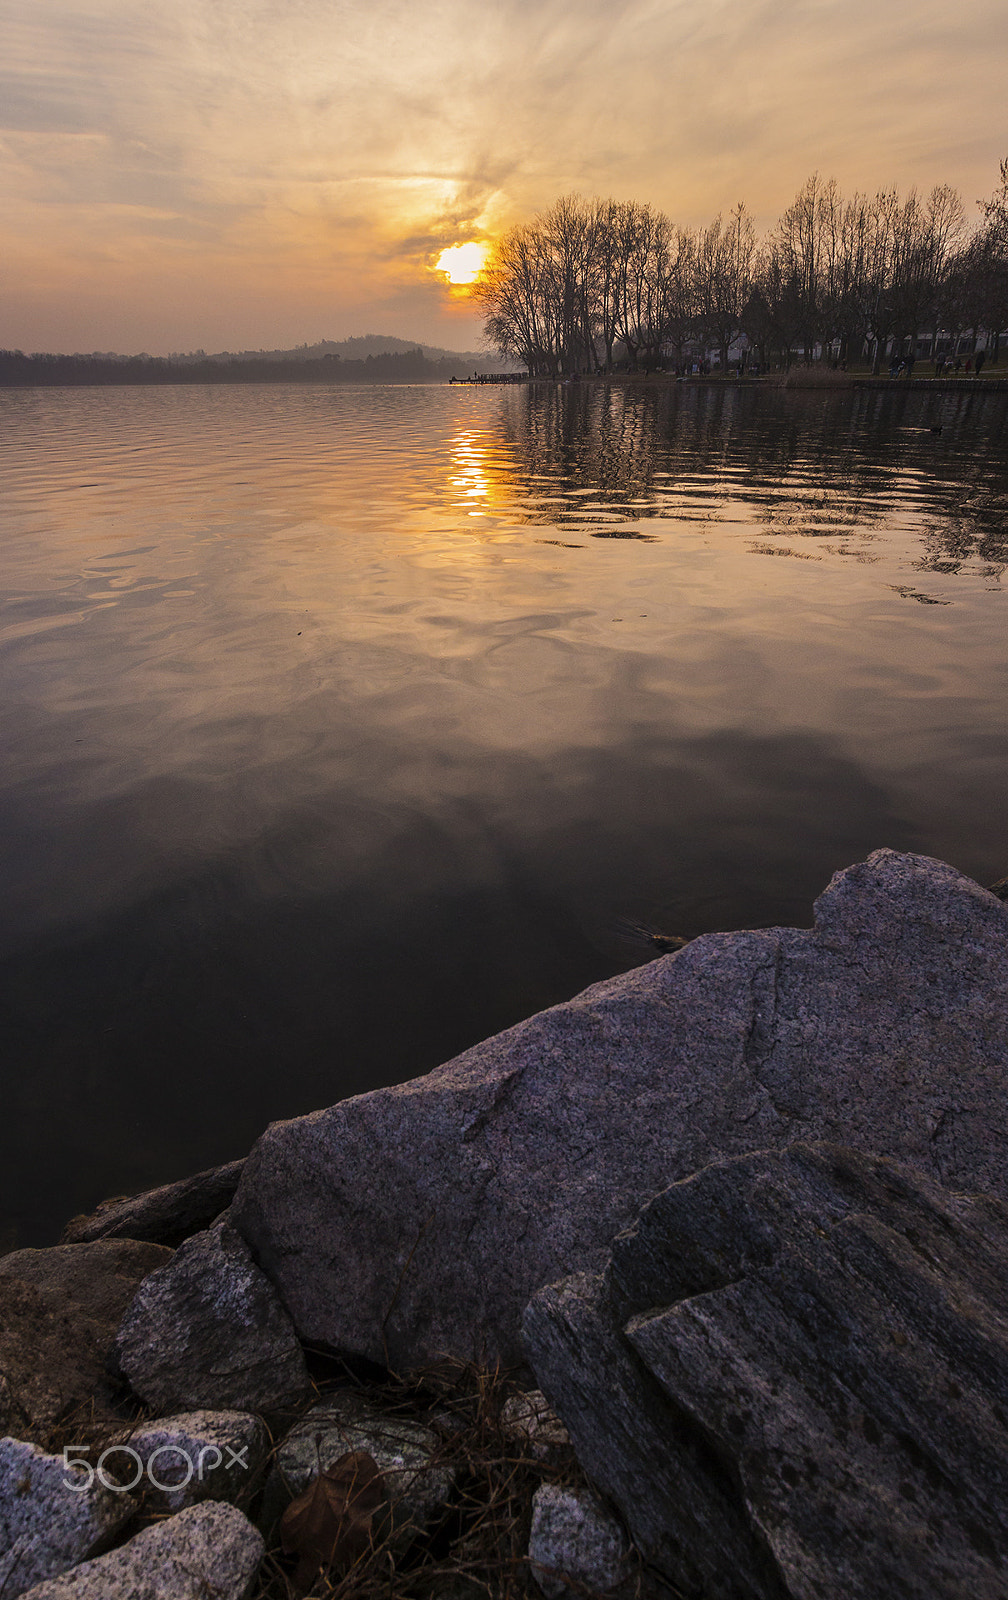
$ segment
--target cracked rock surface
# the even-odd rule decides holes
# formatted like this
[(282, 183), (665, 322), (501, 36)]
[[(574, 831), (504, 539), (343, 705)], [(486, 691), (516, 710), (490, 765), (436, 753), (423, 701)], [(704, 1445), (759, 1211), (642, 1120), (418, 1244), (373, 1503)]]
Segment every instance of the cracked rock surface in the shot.
[(583, 1467), (619, 1510), (641, 1555), (682, 1594), (714, 1593), (726, 1600), (998, 1600), (1008, 1594), (1008, 1436), (1008, 1206), (993, 1198), (952, 1194), (903, 1165), (826, 1144), (751, 1155), (713, 1165), (655, 1198), (634, 1228), (615, 1240), (605, 1274), (579, 1275), (542, 1289), (525, 1311), (525, 1339), (537, 1376), (567, 1426)]
[(540, 1287), (574, 1270), (598, 1271), (614, 1235), (632, 1222), (647, 1198), (717, 1159), (809, 1139), (825, 1139), (898, 1157), (949, 1185), (1008, 1195), (1008, 906), (945, 863), (883, 849), (835, 876), (815, 906), (815, 927), (705, 935), (674, 954), (608, 981), (481, 1044), (423, 1078), (269, 1128), (247, 1160), (229, 1217), (278, 1291), (302, 1339), (403, 1368), (447, 1354), (491, 1362), (521, 1360), (519, 1324), (523, 1307)]

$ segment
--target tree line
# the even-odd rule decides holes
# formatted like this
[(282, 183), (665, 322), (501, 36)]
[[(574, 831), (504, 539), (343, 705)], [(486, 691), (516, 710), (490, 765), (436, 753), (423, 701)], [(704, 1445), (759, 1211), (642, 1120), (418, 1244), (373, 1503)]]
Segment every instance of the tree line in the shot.
[(283, 382), (334, 383), (442, 383), (459, 374), (458, 358), (430, 359), (419, 347), (413, 350), (397, 351), (348, 360), (328, 354), (320, 359), (277, 359), (266, 356), (214, 358), (91, 355), (29, 354), (15, 350), (0, 350), (0, 386), (23, 387), (52, 386), (269, 383)]
[(699, 229), (682, 228), (649, 203), (568, 196), (498, 239), (472, 292), (485, 314), (485, 336), (501, 354), (520, 360), (534, 377), (612, 371), (617, 362), (648, 370), (671, 360), (681, 370), (690, 351), (717, 350), (722, 371), (727, 369), (729, 350), (743, 336), (755, 360), (789, 366), (797, 354), (808, 362), (817, 348), (841, 364), (870, 353), (875, 373), (889, 350), (916, 354), (916, 339), (927, 337), (933, 352), (942, 333), (953, 350), (983, 334), (996, 361), (1000, 334), (1008, 325), (1008, 157), (1001, 165), (1001, 183), (971, 226), (959, 192), (939, 184), (926, 196), (889, 189), (844, 197), (835, 181), (811, 175), (769, 234), (760, 241), (744, 203)]

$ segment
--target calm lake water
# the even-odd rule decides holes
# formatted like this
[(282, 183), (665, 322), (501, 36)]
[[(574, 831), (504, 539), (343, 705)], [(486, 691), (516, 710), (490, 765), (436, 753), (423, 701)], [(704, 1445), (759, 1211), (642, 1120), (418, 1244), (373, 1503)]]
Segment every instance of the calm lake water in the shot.
[(0, 719), (0, 959), (4, 1024), (0, 1220), (7, 1242), (48, 1242), (74, 1209), (244, 1153), (267, 1122), (420, 1073), (484, 1036), (651, 954), (623, 919), (673, 933), (811, 921), (811, 902), (835, 870), (882, 844), (937, 854), (986, 883), (1006, 872), (1008, 401), (1002, 396), (541, 387), (512, 389), (251, 387), (0, 391)]

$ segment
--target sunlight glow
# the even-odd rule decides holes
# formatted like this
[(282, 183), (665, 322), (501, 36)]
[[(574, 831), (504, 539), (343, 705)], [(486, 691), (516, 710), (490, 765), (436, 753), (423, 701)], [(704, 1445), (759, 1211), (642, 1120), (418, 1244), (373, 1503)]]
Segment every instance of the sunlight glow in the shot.
[(436, 269), (444, 273), (452, 285), (468, 285), (475, 281), (481, 270), (488, 254), (488, 246), (477, 242), (468, 242), (444, 249), (437, 260)]

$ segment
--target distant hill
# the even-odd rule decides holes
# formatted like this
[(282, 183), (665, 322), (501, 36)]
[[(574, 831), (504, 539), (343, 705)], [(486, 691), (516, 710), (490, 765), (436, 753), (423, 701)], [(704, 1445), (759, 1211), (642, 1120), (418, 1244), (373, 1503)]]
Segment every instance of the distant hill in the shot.
[[(490, 375), (517, 369), (483, 352), (440, 352), (434, 347), (423, 348), (398, 339), (403, 348), (345, 358), (338, 346), (304, 346), (295, 351), (224, 353), (209, 357), (203, 351), (169, 357), (89, 355), (67, 355), (0, 350), (0, 386), (125, 384), (318, 383), (329, 385), (364, 383), (406, 384), (447, 382), (479, 372)], [(362, 340), (345, 341), (352, 349), (366, 342)]]
[(516, 369), (513, 362), (502, 359), (496, 351), (461, 351), (429, 345), (395, 336), (370, 333), (362, 336), (353, 336), (341, 341), (322, 340), (312, 345), (304, 344), (291, 349), (224, 351), (209, 355), (202, 351), (171, 356), (173, 363), (274, 361), (279, 362), (315, 361), (329, 358), (357, 362), (386, 355), (406, 355), (419, 350), (429, 362), (454, 363), (460, 374), (467, 371), (497, 372)]

